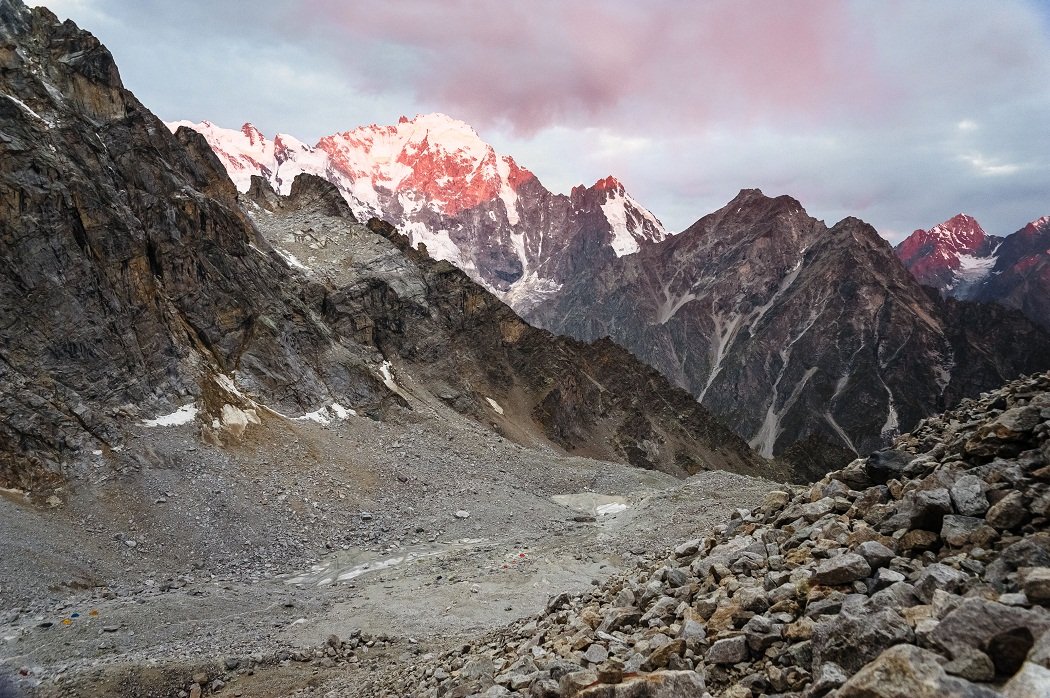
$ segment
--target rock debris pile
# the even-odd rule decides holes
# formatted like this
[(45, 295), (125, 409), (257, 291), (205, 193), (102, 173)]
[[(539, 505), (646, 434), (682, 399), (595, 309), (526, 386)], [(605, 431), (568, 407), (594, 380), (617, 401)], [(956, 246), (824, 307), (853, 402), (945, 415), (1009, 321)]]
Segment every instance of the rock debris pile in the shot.
[(1040, 373), (963, 403), (954, 411), (926, 419), (891, 447), (854, 462), (805, 489), (771, 492), (755, 510), (741, 510), (709, 536), (683, 543), (666, 555), (585, 594), (556, 596), (538, 617), (522, 621), (469, 646), (422, 658), (396, 675), (380, 676), (359, 695), (566, 698), (671, 698), (676, 696), (882, 698), (901, 696), (1032, 697), (1050, 693), (1050, 376)]

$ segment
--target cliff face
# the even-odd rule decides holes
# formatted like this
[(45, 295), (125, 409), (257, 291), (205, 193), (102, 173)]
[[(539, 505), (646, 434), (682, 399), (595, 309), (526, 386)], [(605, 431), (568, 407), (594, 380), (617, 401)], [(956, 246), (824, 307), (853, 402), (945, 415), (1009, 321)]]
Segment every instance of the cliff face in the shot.
[(31, 11), (13, 0), (0, 1), (0, 254), (0, 460), (0, 485), (29, 487), (55, 479), (70, 449), (120, 449), (121, 425), (201, 398), (218, 374), (234, 374), (238, 384), (276, 407), (294, 408), (315, 403), (320, 396), (374, 409), (387, 391), (365, 364), (369, 355), (327, 329), (296, 296), (286, 265), (268, 250), (238, 206), (236, 192), (203, 139), (187, 129), (173, 135), (123, 87), (111, 55), (93, 36), (39, 8)]
[(771, 198), (756, 190), (744, 190), (725, 207), (664, 242), (643, 246), (637, 254), (608, 261), (593, 274), (580, 276), (552, 300), (526, 315), (540, 326), (584, 339), (609, 336), (688, 390), (766, 456), (786, 454), (813, 472), (834, 464), (814, 462), (876, 448), (923, 417), (1022, 372), (1044, 368), (1050, 360), (1050, 339), (1014, 312), (995, 307), (943, 302), (925, 291), (896, 259), (890, 246), (863, 222), (849, 217), (830, 228), (805, 213), (798, 201), (786, 196)]

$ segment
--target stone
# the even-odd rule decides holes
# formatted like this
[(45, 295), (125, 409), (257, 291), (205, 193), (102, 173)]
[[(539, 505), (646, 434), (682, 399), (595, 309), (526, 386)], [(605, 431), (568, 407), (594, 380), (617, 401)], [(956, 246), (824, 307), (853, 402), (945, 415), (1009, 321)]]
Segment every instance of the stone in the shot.
[(593, 665), (604, 663), (608, 659), (609, 655), (608, 649), (600, 643), (592, 643), (583, 655), (583, 659)]
[(1028, 600), (1032, 602), (1046, 605), (1050, 602), (1050, 567), (1037, 567), (1029, 570), (1024, 576), (1023, 587), (1024, 593)]
[(741, 635), (717, 640), (708, 651), (706, 657), (708, 663), (720, 665), (730, 665), (746, 661), (749, 657), (746, 637)]
[(768, 602), (765, 591), (758, 587), (745, 586), (740, 588), (733, 597), (733, 601), (737, 603), (742, 610), (758, 613), (764, 612), (768, 607)]
[(684, 640), (678, 639), (661, 646), (654, 650), (649, 656), (646, 661), (646, 667), (650, 669), (661, 669), (666, 668), (673, 657), (679, 657), (685, 652), (686, 644)]
[(201, 698), (202, 694), (202, 688), (201, 684), (197, 683), (193, 683), (190, 687), (189, 694), (189, 698)]
[(677, 606), (681, 603), (678, 599), (668, 596), (663, 596), (658, 599), (640, 619), (643, 624), (654, 618), (661, 619), (665, 619), (672, 615)]
[(1009, 494), (989, 508), (985, 516), (987, 523), (998, 530), (1008, 530), (1013, 529), (1021, 525), (1027, 517), (1027, 511), (1025, 507), (1023, 495), (1016, 491)]
[(530, 685), (528, 694), (530, 698), (563, 698), (558, 684), (555, 680), (548, 678), (541, 678), (536, 680)]
[(947, 544), (953, 547), (963, 547), (971, 542), (973, 533), (985, 524), (982, 518), (958, 515), (946, 515), (943, 519), (940, 536)]
[(985, 493), (985, 485), (983, 481), (974, 475), (967, 474), (961, 477), (952, 485), (949, 491), (954, 509), (959, 515), (972, 517), (981, 516), (988, 510), (989, 503)]
[(864, 541), (856, 547), (855, 552), (865, 559), (872, 570), (884, 567), (894, 558), (895, 554), (890, 548), (876, 541)]
[(998, 587), (1002, 587), (1009, 575), (1021, 568), (1050, 566), (1050, 533), (1041, 531), (1023, 538), (1005, 548), (993, 562), (989, 564), (984, 574), (985, 579), (990, 583)]
[(813, 582), (818, 584), (835, 586), (845, 584), (868, 577), (873, 569), (866, 559), (857, 553), (845, 553), (824, 561), (817, 566), (812, 577)]
[(954, 593), (960, 590), (968, 578), (967, 574), (941, 563), (935, 563), (928, 566), (920, 575), (914, 585), (916, 594), (923, 603), (930, 603), (936, 590), (941, 590)]
[(619, 684), (593, 686), (575, 694), (576, 698), (698, 698), (704, 694), (706, 687), (703, 676), (695, 671), (659, 671), (627, 678)]
[(611, 633), (626, 626), (632, 625), (637, 625), (641, 620), (643, 613), (636, 607), (630, 606), (628, 607), (612, 607), (605, 611), (601, 624), (598, 626), (597, 631)]
[(679, 638), (685, 640), (686, 642), (702, 640), (706, 638), (706, 631), (703, 625), (696, 620), (688, 619), (683, 622), (679, 634)]
[(745, 624), (743, 628), (748, 646), (756, 656), (760, 656), (773, 644), (783, 637), (783, 626), (778, 624), (763, 616), (756, 615)]
[(511, 691), (500, 685), (493, 685), (486, 689), (486, 690), (479, 694), (479, 698), (507, 698), (512, 695)]
[(960, 652), (959, 655), (944, 665), (945, 671), (952, 675), (961, 677), (970, 681), (987, 682), (994, 680), (996, 673), (995, 665), (988, 655), (974, 648)]
[(874, 574), (872, 580), (872, 590), (880, 590), (890, 586), (896, 583), (904, 582), (907, 578), (899, 572), (886, 568), (879, 568)]
[(839, 666), (832, 662), (827, 662), (822, 664), (814, 679), (808, 694), (816, 698), (823, 695), (832, 690), (841, 686), (847, 681), (848, 677), (844, 670)]
[(889, 448), (872, 453), (865, 461), (865, 472), (874, 484), (886, 484), (889, 480), (899, 478), (914, 456)]
[(997, 675), (1010, 676), (1020, 668), (1034, 644), (1034, 639), (1050, 628), (1050, 614), (1038, 609), (1029, 609), (1007, 606), (980, 598), (968, 598), (944, 618), (930, 636), (930, 641), (936, 646), (944, 649), (953, 658), (966, 656), (973, 648), (989, 655), (995, 665)]
[(990, 436), (1004, 441), (1017, 440), (1025, 437), (1042, 421), (1039, 408), (1032, 406), (1023, 406), (1009, 409), (1000, 414), (995, 420), (980, 429), (978, 433), (979, 437), (986, 437)]
[(495, 672), (495, 667), (492, 659), (485, 657), (475, 657), (464, 664), (460, 671), (460, 678), (471, 680), (487, 678), (491, 678)]
[(585, 688), (594, 684), (597, 680), (597, 673), (592, 670), (582, 670), (563, 674), (559, 681), (559, 688), (563, 696), (571, 697), (576, 696)]
[(940, 528), (943, 516), (952, 513), (952, 504), (948, 488), (935, 488), (928, 490), (922, 490), (914, 493), (912, 504), (910, 527), (928, 530), (935, 530)]
[(674, 548), (674, 555), (679, 558), (689, 557), (696, 554), (703, 543), (703, 539), (693, 539), (680, 544)]
[(1027, 661), (1021, 668), (1001, 689), (1002, 698), (1043, 698), (1050, 695), (1050, 669)]
[(461, 509), (454, 512), (454, 517), (458, 519), (466, 519), (471, 516), (470, 512), (466, 510)]
[(800, 507), (801, 515), (808, 521), (812, 523), (833, 511), (835, 507), (834, 499), (829, 498), (825, 498), (812, 502), (804, 504)]
[(1034, 515), (1050, 518), (1050, 489), (1037, 497), (1031, 502), (1030, 509)]
[(875, 660), (863, 667), (838, 690), (835, 698), (942, 698), (949, 696), (956, 698), (999, 698), (995, 691), (947, 674), (941, 665), (943, 659), (934, 653), (909, 644), (898, 644), (882, 652)]
[(907, 532), (899, 541), (899, 547), (903, 552), (912, 553), (922, 552), (934, 548), (939, 541), (939, 537), (936, 532), (920, 529), (914, 529)]
[(911, 626), (894, 608), (876, 605), (873, 601), (859, 608), (845, 607), (839, 615), (824, 618), (814, 627), (812, 641), (814, 665), (821, 665), (826, 662), (834, 662), (850, 673), (856, 672), (865, 664), (874, 659), (886, 648), (894, 645), (913, 641), (914, 635)]

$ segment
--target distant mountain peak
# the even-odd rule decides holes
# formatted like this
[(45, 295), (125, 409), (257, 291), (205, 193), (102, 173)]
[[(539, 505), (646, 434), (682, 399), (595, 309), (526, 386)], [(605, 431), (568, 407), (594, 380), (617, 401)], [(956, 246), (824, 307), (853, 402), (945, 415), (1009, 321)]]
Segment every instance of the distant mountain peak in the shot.
[(241, 132), (249, 139), (249, 143), (253, 145), (257, 143), (263, 143), (267, 140), (260, 130), (250, 122), (245, 122), (241, 128)]
[(1025, 227), (1034, 230), (1038, 230), (1048, 226), (1050, 226), (1050, 215), (1044, 216), (1028, 223)]
[(615, 177), (611, 175), (607, 177), (597, 180), (591, 189), (600, 190), (623, 190), (625, 186)]

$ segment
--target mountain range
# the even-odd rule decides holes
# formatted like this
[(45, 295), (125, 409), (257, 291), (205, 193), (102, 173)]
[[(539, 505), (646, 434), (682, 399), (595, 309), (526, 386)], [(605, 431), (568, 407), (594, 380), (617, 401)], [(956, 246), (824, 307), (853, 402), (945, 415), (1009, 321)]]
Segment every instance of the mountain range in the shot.
[[(169, 127), (187, 126), (203, 134), (242, 191), (256, 175), (278, 191), (286, 191), (294, 174), (308, 171), (332, 182), (359, 217), (378, 215), (402, 230), (435, 257), (454, 263), (537, 326), (589, 341), (610, 336), (723, 418), (764, 457), (779, 456), (812, 475), (882, 444), (923, 417), (1018, 374), (1050, 366), (1050, 339), (1023, 317), (1006, 309), (942, 298), (922, 287), (932, 286), (961, 300), (996, 300), (1027, 313), (1037, 321), (1046, 296), (1023, 268), (1047, 269), (1048, 255), (1033, 244), (993, 259), (1000, 246), (970, 218), (958, 217), (922, 237), (918, 231), (895, 251), (869, 225), (850, 217), (830, 227), (808, 215), (798, 200), (745, 189), (723, 208), (673, 236), (612, 177), (574, 188), (568, 197), (550, 192), (509, 156), (498, 155), (467, 124), (433, 113), (390, 126), (369, 126), (323, 138), (313, 147), (281, 134), (268, 141), (251, 123), (236, 131), (203, 123), (174, 122)], [(1011, 278), (1008, 294), (970, 293), (991, 278), (1001, 287)], [(926, 240), (940, 240), (948, 228), (957, 242), (950, 257)], [(305, 266), (326, 263), (324, 249), (313, 249)], [(994, 264), (1010, 265), (1010, 272), (992, 274)]]
[(337, 186), (360, 221), (376, 215), (402, 229), (414, 246), (422, 242), (433, 257), (450, 261), (520, 312), (557, 293), (563, 284), (596, 256), (620, 256), (637, 251), (641, 244), (663, 240), (668, 234), (659, 220), (643, 207), (611, 176), (588, 186), (575, 186), (568, 196), (546, 190), (533, 173), (517, 164), (512, 157), (498, 154), (469, 125), (441, 114), (428, 114), (387, 126), (372, 125), (324, 137), (311, 147), (284, 133), (269, 139), (248, 122), (239, 130), (224, 129), (211, 123), (170, 122), (172, 130), (185, 125), (203, 134), (217, 154), (240, 191), (247, 191), (252, 176), (261, 176), (279, 193), (287, 194), (295, 177), (302, 172), (321, 176)]
[[(0, 48), (0, 203), (0, 482), (0, 487), (40, 489), (83, 475), (91, 452), (121, 463), (129, 431), (151, 414), (192, 422), (214, 443), (234, 442), (261, 422), (311, 415), (359, 413), (377, 420), (400, 419), (430, 399), (442, 401), (463, 416), (525, 442), (681, 474), (709, 468), (764, 469), (767, 464), (690, 397), (611, 342), (588, 345), (530, 327), (449, 262), (436, 263), (389, 228), (361, 226), (329, 182), (302, 172), (288, 182), (286, 198), (257, 186), (261, 199), (243, 201), (206, 139), (189, 127), (171, 131), (123, 87), (113, 58), (95, 37), (43, 10), (29, 11), (18, 2), (0, 0), (6, 45)], [(333, 230), (342, 274), (305, 277), (288, 254), (274, 250), (266, 236), (287, 215), (293, 238), (303, 236), (303, 215)], [(415, 398), (398, 376), (416, 373), (427, 377)], [(471, 202), (445, 202), (445, 216)], [(258, 227), (246, 211), (261, 215), (267, 225)]]

